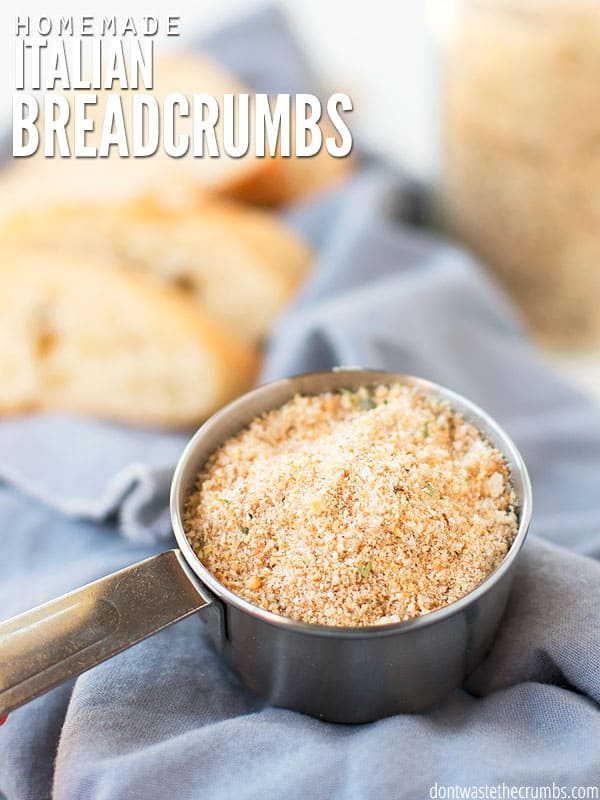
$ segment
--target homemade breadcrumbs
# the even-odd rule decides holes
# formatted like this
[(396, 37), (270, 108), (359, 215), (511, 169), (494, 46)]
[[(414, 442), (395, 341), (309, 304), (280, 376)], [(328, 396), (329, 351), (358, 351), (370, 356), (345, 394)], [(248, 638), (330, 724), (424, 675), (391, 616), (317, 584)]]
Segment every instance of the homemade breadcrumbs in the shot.
[(261, 416), (215, 451), (209, 458), (188, 501), (184, 521), (186, 533), (198, 557), (220, 582), (251, 603), (294, 620), (330, 625), (361, 626), (407, 620), (451, 603), (478, 586), (504, 558), (517, 533), (518, 521), (508, 467), (502, 454), (446, 403), (411, 386), (396, 384), (309, 396), (298, 395), (279, 408)]

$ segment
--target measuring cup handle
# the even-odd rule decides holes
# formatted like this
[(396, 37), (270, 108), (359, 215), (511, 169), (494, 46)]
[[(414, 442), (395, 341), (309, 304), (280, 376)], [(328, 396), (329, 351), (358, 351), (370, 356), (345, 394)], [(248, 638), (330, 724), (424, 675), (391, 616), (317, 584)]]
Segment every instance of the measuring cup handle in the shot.
[(0, 717), (60, 684), (171, 624), (213, 603), (192, 573), (179, 550), (169, 550), (128, 567), (24, 613), (0, 624)]

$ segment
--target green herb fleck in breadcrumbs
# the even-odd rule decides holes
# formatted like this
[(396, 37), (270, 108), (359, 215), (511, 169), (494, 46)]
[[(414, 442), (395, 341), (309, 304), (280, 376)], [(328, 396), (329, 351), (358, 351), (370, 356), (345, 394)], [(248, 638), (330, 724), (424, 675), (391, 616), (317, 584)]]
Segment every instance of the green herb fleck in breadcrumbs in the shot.
[(358, 566), (357, 571), (362, 578), (366, 578), (370, 574), (372, 567), (372, 562), (370, 561), (366, 563)]

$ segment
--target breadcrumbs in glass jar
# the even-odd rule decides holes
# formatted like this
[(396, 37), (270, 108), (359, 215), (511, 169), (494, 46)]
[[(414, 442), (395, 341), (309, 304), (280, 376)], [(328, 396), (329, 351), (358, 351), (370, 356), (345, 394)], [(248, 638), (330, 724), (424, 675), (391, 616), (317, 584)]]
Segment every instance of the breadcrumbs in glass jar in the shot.
[(600, 2), (583, 0), (468, 0), (462, 3), (448, 45), (446, 64), (444, 214), (449, 227), (492, 267), (517, 300), (543, 341), (557, 345), (599, 344), (600, 340), (600, 149), (600, 104), (598, 100), (600, 69)]

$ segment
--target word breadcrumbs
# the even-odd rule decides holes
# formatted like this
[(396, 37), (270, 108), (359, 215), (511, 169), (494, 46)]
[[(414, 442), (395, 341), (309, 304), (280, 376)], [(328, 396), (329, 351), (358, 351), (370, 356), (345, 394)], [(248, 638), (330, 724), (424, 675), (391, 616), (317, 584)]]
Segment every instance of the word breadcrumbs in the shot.
[(518, 521), (508, 468), (503, 455), (446, 403), (410, 386), (398, 384), (294, 398), (279, 408), (261, 416), (215, 451), (208, 461), (186, 506), (185, 530), (198, 557), (221, 583), (253, 604), (292, 619), (328, 625), (361, 626), (407, 620), (451, 603), (478, 586), (502, 560), (516, 536)]

